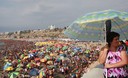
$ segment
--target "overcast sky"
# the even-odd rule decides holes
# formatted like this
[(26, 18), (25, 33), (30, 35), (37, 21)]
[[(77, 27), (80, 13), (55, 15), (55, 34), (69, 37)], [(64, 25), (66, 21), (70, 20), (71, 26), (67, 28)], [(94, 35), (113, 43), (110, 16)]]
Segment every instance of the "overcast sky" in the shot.
[(122, 11), (128, 12), (128, 0), (0, 0), (0, 32), (10, 32), (22, 30), (41, 29), (47, 29), (49, 25), (54, 25), (57, 27), (64, 27), (70, 25), (73, 21), (82, 16), (86, 14), (87, 13), (98, 11), (106, 10), (110, 9)]

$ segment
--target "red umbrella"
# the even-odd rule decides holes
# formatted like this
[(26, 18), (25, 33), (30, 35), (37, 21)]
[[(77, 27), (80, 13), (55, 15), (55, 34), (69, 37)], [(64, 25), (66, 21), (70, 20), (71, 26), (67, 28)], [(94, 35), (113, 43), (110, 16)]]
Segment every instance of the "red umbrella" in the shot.
[(33, 51), (32, 49), (32, 52), (36, 52), (38, 51), (34, 49)]
[(54, 47), (58, 47), (62, 48), (64, 46), (60, 43), (54, 45), (56, 46)]
[(37, 61), (40, 61), (40, 58), (36, 58), (33, 60)]

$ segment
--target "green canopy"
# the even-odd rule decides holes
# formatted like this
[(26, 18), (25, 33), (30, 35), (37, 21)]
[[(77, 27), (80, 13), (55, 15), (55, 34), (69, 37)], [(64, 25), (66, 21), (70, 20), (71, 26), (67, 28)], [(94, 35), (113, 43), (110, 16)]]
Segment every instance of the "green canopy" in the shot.
[(13, 72), (9, 74), (10, 78), (16, 78), (19, 74), (19, 72)]

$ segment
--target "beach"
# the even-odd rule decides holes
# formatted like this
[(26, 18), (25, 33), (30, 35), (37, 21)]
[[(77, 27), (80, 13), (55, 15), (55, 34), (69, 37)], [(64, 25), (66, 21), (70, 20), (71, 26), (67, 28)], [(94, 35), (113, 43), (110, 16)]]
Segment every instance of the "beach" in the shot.
[[(21, 77), (21, 78), (25, 76), (34, 77), (39, 77), (44, 75), (44, 78), (46, 75), (46, 78), (69, 78), (74, 77), (78, 78), (82, 77), (84, 73), (87, 73), (89, 66), (95, 62), (96, 60), (97, 62), (99, 52), (101, 45), (101, 43), (86, 42), (72, 41), (63, 41), (59, 40), (59, 41), (52, 40), (40, 41), (36, 42), (16, 40), (2, 40), (0, 41), (5, 43), (3, 47), (2, 46), (0, 47), (4, 50), (1, 50), (1, 54), (2, 58), (1, 59), (4, 63), (2, 68), (1, 69), (3, 74), (5, 73), (9, 74), (10, 73), (16, 72), (18, 73), (17, 77)], [(36, 73), (36, 74), (34, 73), (34, 75), (29, 72), (37, 72)], [(6, 67), (7, 63), (10, 64), (8, 67)], [(41, 76), (41, 72), (43, 72), (46, 74), (42, 74)], [(10, 66), (10, 70), (9, 68)], [(51, 76), (50, 74), (51, 72)]]

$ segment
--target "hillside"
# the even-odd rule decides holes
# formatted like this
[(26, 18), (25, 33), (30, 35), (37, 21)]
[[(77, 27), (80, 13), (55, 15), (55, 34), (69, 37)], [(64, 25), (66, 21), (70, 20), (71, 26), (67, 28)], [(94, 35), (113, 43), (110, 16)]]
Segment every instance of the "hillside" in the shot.
[(0, 36), (0, 38), (7, 38), (16, 39), (20, 39), (24, 38), (27, 39), (40, 38), (66, 38), (66, 37), (63, 33), (63, 31), (66, 29), (64, 28), (56, 28), (52, 29), (48, 29), (42, 30), (41, 29), (35, 30), (27, 30), (14, 32), (2, 33)]

